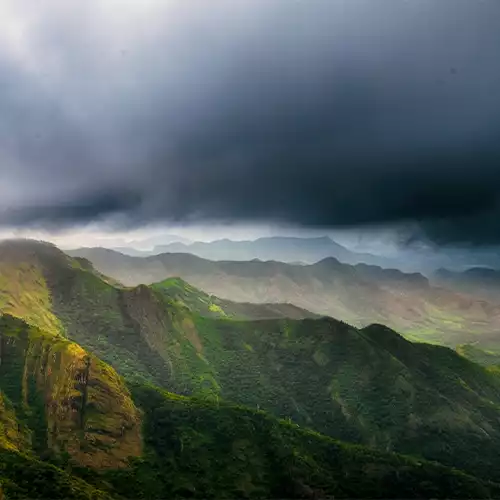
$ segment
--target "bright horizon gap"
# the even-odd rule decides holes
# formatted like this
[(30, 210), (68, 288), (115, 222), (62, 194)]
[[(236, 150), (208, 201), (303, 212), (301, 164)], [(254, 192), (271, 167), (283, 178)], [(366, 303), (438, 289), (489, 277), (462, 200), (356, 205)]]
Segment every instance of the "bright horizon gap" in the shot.
[(372, 228), (364, 230), (356, 229), (335, 230), (294, 228), (277, 226), (251, 225), (225, 225), (221, 224), (207, 225), (179, 226), (153, 225), (131, 230), (116, 230), (103, 228), (96, 224), (92, 224), (85, 227), (54, 231), (43, 229), (32, 229), (20, 228), (0, 230), (0, 240), (16, 238), (27, 238), (48, 241), (65, 250), (81, 247), (96, 247), (101, 246), (106, 248), (129, 247), (139, 250), (152, 250), (155, 246), (176, 242), (186, 243), (199, 242), (210, 242), (223, 239), (228, 239), (234, 241), (250, 241), (265, 237), (274, 237), (278, 236), (308, 238), (327, 236), (337, 243), (353, 250), (366, 252), (383, 253), (395, 251), (395, 231), (385, 228), (378, 229)]

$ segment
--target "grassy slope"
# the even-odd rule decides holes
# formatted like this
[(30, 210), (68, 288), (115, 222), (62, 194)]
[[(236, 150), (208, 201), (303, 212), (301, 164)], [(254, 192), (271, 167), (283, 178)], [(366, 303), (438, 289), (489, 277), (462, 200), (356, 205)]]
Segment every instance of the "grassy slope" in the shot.
[[(40, 268), (33, 263), (28, 261), (13, 265), (10, 261), (2, 260), (0, 264), (0, 310), (5, 313), (9, 313), (24, 318), (30, 323), (38, 325), (46, 331), (57, 333), (63, 330), (61, 323), (51, 310), (51, 303), (49, 291)], [(2, 257), (0, 245), (0, 258)]]
[(464, 344), (457, 346), (456, 350), (459, 354), (468, 359), (474, 362), (487, 367), (500, 366), (500, 353), (497, 351), (492, 351), (478, 348), (477, 346), (470, 344)]
[[(170, 378), (171, 373), (169, 360), (161, 357), (153, 335), (143, 335), (144, 329), (153, 334), (158, 327), (164, 337), (167, 332), (169, 321), (161, 296), (156, 297), (147, 289), (129, 290), (121, 287), (97, 274), (83, 259), (71, 259), (52, 245), (29, 241), (21, 240), (0, 243), (0, 311), (23, 318), (30, 323), (52, 333), (67, 336), (115, 367), (120, 368), (121, 373), (140, 381), (150, 381), (164, 385)], [(148, 318), (144, 317), (143, 305), (150, 314)], [(161, 316), (155, 322), (155, 315)]]
[(2, 402), (0, 444), (7, 449), (32, 452), (38, 455), (59, 460), (70, 458), (76, 463), (100, 468), (125, 466), (129, 456), (138, 456), (141, 452), (140, 420), (139, 415), (122, 380), (112, 369), (93, 356), (89, 355), (79, 346), (59, 336), (44, 332), (15, 318), (6, 315), (0, 318), (0, 393)]
[(219, 318), (228, 318), (248, 320), (257, 319), (265, 319), (286, 317), (288, 318), (297, 319), (317, 317), (315, 314), (291, 304), (279, 303), (260, 304), (235, 302), (221, 299), (213, 295), (210, 295), (194, 287), (180, 278), (169, 278), (160, 282), (152, 284), (151, 288), (162, 293), (162, 295), (174, 305), (186, 307), (191, 311), (206, 317)]
[(411, 339), (454, 346), (460, 343), (480, 340), (486, 335), (495, 337), (500, 348), (497, 332), (500, 328), (500, 308), (496, 302), (489, 302), (477, 297), (442, 287), (432, 285), (421, 275), (404, 273), (361, 264), (353, 266), (339, 263), (334, 259), (327, 259), (312, 265), (294, 265), (275, 262), (214, 262), (186, 254), (165, 254), (144, 258), (126, 256), (110, 250), (100, 249), (81, 249), (70, 254), (87, 257), (100, 271), (129, 285), (158, 282), (169, 277), (178, 276), (208, 293), (235, 301), (265, 303), (274, 302), (291, 303), (319, 314), (332, 316), (358, 326), (363, 326), (374, 322), (388, 325), (406, 335)]

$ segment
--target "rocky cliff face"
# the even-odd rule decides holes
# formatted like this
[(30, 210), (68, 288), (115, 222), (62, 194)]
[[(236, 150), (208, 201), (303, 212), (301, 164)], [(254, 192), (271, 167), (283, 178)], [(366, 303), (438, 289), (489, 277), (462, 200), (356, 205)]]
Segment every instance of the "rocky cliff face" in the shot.
[(0, 391), (0, 447), (10, 450), (19, 450), (30, 444), (26, 436), (20, 431), (18, 421), (17, 423), (15, 412), (10, 401), (9, 402)]
[(4, 410), (0, 412), (0, 439), (6, 442), (9, 447), (26, 451), (26, 447), (42, 456), (66, 457), (83, 466), (102, 468), (116, 468), (126, 465), (128, 457), (141, 455), (140, 414), (133, 403), (127, 388), (114, 370), (74, 343), (62, 337), (46, 333), (15, 318), (6, 315), (0, 318), (0, 404)]

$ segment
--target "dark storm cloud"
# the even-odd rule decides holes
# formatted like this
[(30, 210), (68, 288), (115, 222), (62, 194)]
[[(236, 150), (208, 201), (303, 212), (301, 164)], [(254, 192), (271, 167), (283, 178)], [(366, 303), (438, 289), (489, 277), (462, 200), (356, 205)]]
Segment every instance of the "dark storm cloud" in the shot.
[(209, 3), (144, 2), (143, 11), (126, 2), (91, 2), (72, 10), (62, 2), (50, 2), (42, 11), (16, 1), (16, 13), (29, 13), (28, 41), (14, 37), (0, 49), (0, 195), (0, 221), (4, 224), (71, 224), (119, 215), (122, 223), (133, 224), (158, 220), (182, 222), (225, 221), (285, 222), (314, 228), (418, 221), (428, 236), (438, 242), (465, 241), (484, 243), (500, 241), (500, 85), (500, 5), (497, 1), (439, 0), (333, 0), (298, 2), (281, 0), (221, 1)]

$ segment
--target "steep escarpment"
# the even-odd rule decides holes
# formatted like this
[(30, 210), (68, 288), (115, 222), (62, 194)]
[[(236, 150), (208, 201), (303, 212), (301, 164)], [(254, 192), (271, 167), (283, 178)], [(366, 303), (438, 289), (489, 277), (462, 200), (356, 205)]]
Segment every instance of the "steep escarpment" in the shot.
[[(30, 449), (38, 455), (63, 460), (67, 458), (80, 465), (101, 468), (114, 468), (124, 466), (130, 456), (138, 456), (141, 452), (140, 416), (123, 382), (115, 371), (77, 345), (60, 336), (55, 336), (5, 314), (0, 320), (0, 387), (4, 409), (1, 419), (4, 423), (4, 439), (10, 448), (22, 450)], [(17, 424), (18, 429), (16, 434), (14, 424), (9, 427), (9, 422)]]
[[(74, 341), (117, 369), (130, 379), (157, 384), (174, 389), (185, 387), (182, 347), (183, 335), (178, 335), (177, 329), (186, 313), (180, 306), (173, 303), (163, 294), (145, 287), (127, 289), (112, 283), (97, 272), (84, 260), (70, 258), (54, 246), (46, 243), (26, 240), (18, 240), (0, 243), (0, 283), (4, 299), (0, 303), (0, 311), (25, 319), (29, 323), (54, 334), (62, 335)], [(177, 358), (176, 367), (171, 358)]]

